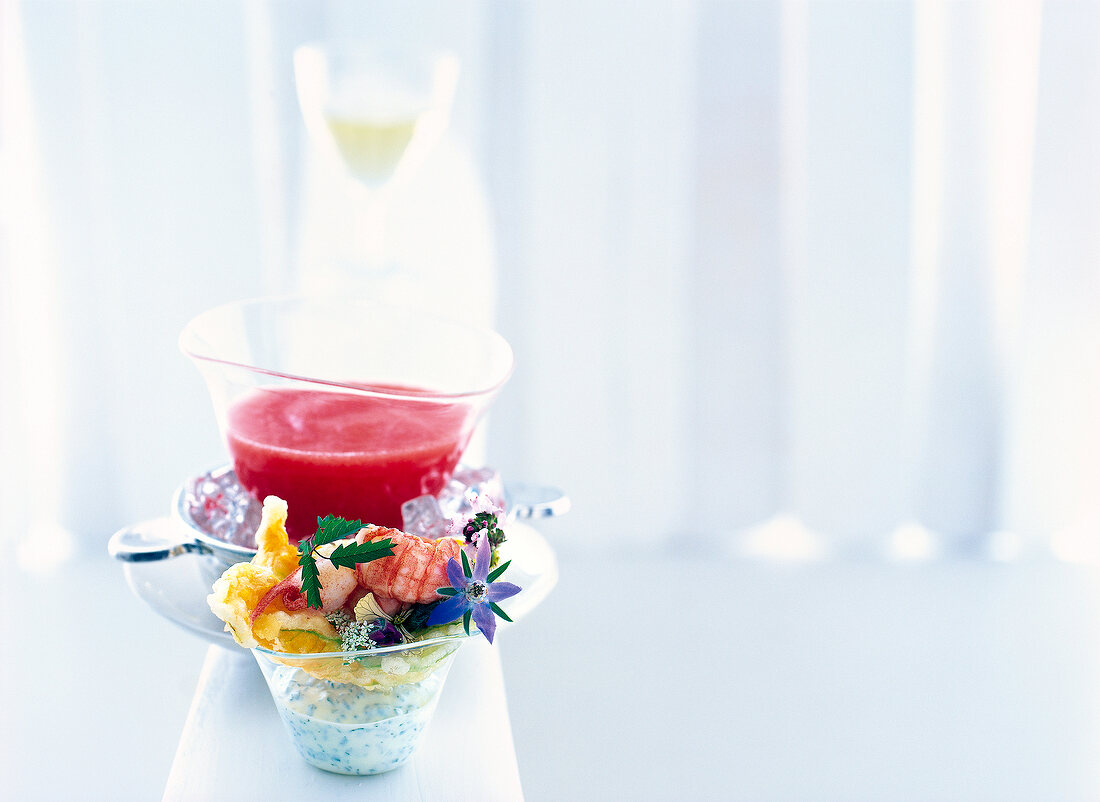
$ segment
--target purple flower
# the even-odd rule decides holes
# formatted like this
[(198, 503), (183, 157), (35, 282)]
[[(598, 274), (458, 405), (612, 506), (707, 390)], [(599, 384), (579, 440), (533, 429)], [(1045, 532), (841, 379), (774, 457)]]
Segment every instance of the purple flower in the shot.
[(490, 573), (489, 568), (492, 557), (487, 532), (482, 530), (477, 543), (474, 566), (471, 571), (465, 552), (461, 552), (462, 566), (452, 557), (447, 563), (447, 574), (452, 586), (436, 589), (439, 594), (449, 597), (435, 607), (427, 621), (429, 626), (454, 622), (462, 618), (468, 635), (471, 617), (488, 641), (492, 643), (496, 627), (495, 614), (512, 621), (496, 603), (520, 592), (521, 588), (512, 583), (495, 581), (509, 565), (509, 560)]
[(396, 645), (402, 643), (404, 639), (401, 632), (398, 629), (391, 621), (385, 621), (383, 626), (371, 632), (366, 636), (378, 647)]
[(469, 508), (466, 514), (457, 514), (450, 519), (447, 529), (447, 534), (451, 536), (464, 536), (467, 543), (473, 542), (472, 537), (478, 529), (485, 528), (487, 521), (491, 523), (490, 529), (496, 526), (498, 519), (503, 517), (504, 511), (504, 505), (486, 493), (479, 493), (472, 489), (467, 489), (464, 494), (465, 503)]

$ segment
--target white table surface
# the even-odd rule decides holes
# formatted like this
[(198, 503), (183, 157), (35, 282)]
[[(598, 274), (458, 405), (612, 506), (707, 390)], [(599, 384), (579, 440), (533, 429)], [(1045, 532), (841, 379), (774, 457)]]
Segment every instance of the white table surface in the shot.
[(199, 800), (293, 799), (418, 801), (423, 800), (480, 800), (510, 802), (523, 799), (509, 722), (499, 655), (488, 643), (471, 640), (463, 645), (456, 656), (422, 745), (407, 764), (389, 773), (368, 777), (342, 776), (314, 769), (299, 757), (285, 731), (256, 662), (244, 649), (238, 654), (214, 645), (209, 649), (163, 796), (165, 802)]
[(1100, 571), (1047, 559), (1001, 564), (971, 559), (913, 564), (838, 561), (788, 565), (682, 554), (602, 557), (561, 545), (559, 584), (552, 596), (500, 642), (519, 766), (528, 802), (568, 799), (927, 802), (1100, 800)]
[[(561, 549), (559, 587), (528, 618), (498, 639), (522, 790), (528, 802), (564, 799), (893, 800), (1100, 800), (1100, 571), (1046, 560), (1001, 564), (967, 560), (911, 565), (829, 562), (793, 566), (681, 555), (598, 558), (588, 548)], [(165, 792), (207, 652), (205, 643), (160, 619), (130, 594), (117, 562), (92, 556), (53, 574), (34, 576), (15, 570), (6, 577), (10, 609), (0, 618), (1, 668), (0, 799), (151, 800)], [(283, 737), (274, 709), (265, 711), (258, 674), (247, 673), (248, 715), (268, 716)], [(443, 699), (454, 695), (456, 674), (449, 678)]]

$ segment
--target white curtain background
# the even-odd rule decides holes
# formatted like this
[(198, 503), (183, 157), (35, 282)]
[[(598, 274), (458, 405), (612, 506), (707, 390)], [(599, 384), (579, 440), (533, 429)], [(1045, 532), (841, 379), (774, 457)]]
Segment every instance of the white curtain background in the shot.
[[(341, 185), (310, 152), (296, 106), (290, 57), (295, 44), (318, 36), (354, 32), (453, 48), (463, 63), (450, 137), (394, 202), (394, 222), (410, 263), (399, 290), (408, 301), (455, 314), (492, 315), (517, 352), (518, 368), (492, 415), (487, 457), (508, 476), (567, 488), (575, 511), (552, 529), (563, 547), (764, 551), (793, 556), (887, 550), (900, 555), (983, 553), (1008, 559), (1036, 544), (1077, 560), (1100, 552), (1100, 85), (1100, 6), (1078, 3), (653, 2), (649, 3), (481, 2), (370, 6), (353, 3), (75, 3), (7, 1), (0, 5), (0, 466), (0, 539), (27, 544), (68, 531), (79, 553), (98, 554), (114, 528), (165, 512), (177, 483), (224, 458), (203, 386), (174, 343), (185, 321), (203, 309), (239, 297), (332, 285), (325, 246), (340, 238)], [(363, 293), (381, 286), (360, 275), (347, 279)]]

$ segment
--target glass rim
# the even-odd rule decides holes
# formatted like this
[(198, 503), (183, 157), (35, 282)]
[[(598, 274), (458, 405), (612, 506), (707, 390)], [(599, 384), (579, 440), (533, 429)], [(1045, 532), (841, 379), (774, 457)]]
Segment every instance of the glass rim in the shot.
[(354, 659), (366, 657), (397, 655), (417, 649), (435, 646), (451, 642), (460, 644), (480, 633), (472, 627), (469, 636), (464, 632), (430, 638), (420, 641), (364, 650), (357, 650), (305, 653), (293, 653), (277, 651), (260, 646), (252, 646), (249, 650), (271, 658), (301, 660)]
[(266, 306), (271, 307), (294, 304), (318, 303), (335, 304), (348, 308), (383, 310), (393, 313), (401, 313), (411, 311), (400, 306), (369, 301), (337, 299), (305, 294), (285, 294), (255, 297), (229, 302), (202, 311), (187, 322), (178, 337), (178, 346), (182, 353), (193, 360), (243, 369), (253, 373), (305, 384), (339, 388), (340, 392), (369, 397), (398, 398), (417, 401), (440, 402), (479, 397), (489, 395), (501, 389), (511, 376), (515, 366), (514, 352), (506, 339), (498, 332), (490, 328), (457, 321), (434, 314), (415, 313), (418, 319), (469, 333), (482, 335), (497, 344), (508, 363), (500, 378), (489, 386), (461, 392), (445, 392), (356, 384), (301, 375), (243, 363), (204, 353), (189, 341), (198, 338), (197, 329), (202, 321), (231, 310)]

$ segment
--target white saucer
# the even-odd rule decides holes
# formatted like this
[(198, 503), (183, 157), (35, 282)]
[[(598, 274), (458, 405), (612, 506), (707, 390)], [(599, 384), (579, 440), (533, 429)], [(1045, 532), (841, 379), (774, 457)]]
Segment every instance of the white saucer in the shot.
[[(224, 623), (213, 615), (205, 600), (211, 589), (200, 572), (200, 557), (189, 553), (172, 558), (148, 562), (123, 562), (123, 570), (131, 590), (158, 614), (188, 631), (215, 644), (235, 649), (239, 648), (230, 634), (224, 631)], [(533, 526), (514, 520), (506, 526), (507, 541), (501, 548), (501, 558), (513, 562), (501, 579), (518, 584), (523, 591), (502, 605), (515, 622), (544, 600), (557, 583), (558, 573), (556, 556), (543, 537)], [(179, 526), (171, 520), (166, 518), (151, 523), (157, 526)], [(509, 626), (506, 622), (500, 621), (501, 626)]]

